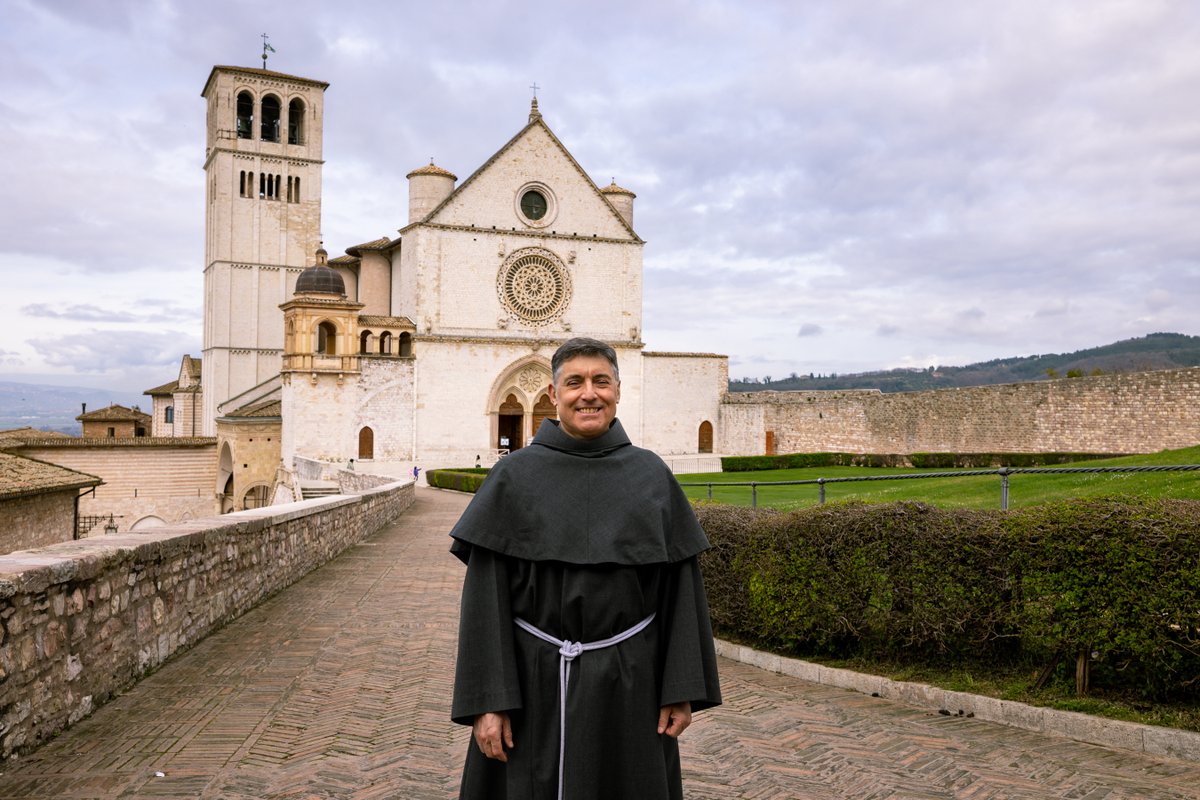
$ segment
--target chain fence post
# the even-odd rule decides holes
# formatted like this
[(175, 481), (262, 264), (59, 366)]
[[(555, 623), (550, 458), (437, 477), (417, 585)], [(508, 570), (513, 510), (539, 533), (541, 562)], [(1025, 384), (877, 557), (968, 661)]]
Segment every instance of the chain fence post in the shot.
[(817, 480), (819, 488), (819, 504), (823, 506), (826, 502), (826, 493), (825, 478), (818, 478)]
[(999, 471), (1001, 478), (1001, 510), (1008, 510), (1009, 504), (1009, 469), (1005, 467), (1001, 467)]
[(757, 508), (757, 482), (751, 482), (752, 496), (752, 508)]
[(712, 484), (710, 481), (707, 485), (707, 496), (709, 501), (713, 500), (712, 499)]

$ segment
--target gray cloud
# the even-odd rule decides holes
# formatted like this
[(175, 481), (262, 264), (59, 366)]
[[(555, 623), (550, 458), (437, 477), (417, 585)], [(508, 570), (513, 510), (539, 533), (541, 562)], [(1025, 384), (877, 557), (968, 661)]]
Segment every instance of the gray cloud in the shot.
[(823, 328), (819, 325), (811, 323), (805, 323), (800, 326), (797, 333), (797, 337), (803, 338), (807, 337), (820, 336), (823, 332)]
[(45, 303), (36, 303), (23, 306), (20, 310), (28, 316), (82, 322), (141, 323), (178, 322), (182, 320), (192, 319), (199, 320), (201, 315), (200, 308), (181, 308), (166, 301), (147, 300), (139, 302), (137, 311), (114, 310), (86, 303), (57, 306)]
[(131, 371), (141, 371), (147, 368), (169, 372), (177, 370), (181, 355), (186, 352), (199, 353), (200, 338), (174, 331), (118, 331), (93, 329), (80, 336), (43, 337), (32, 339), (29, 343), (46, 364), (53, 367), (71, 367), (82, 373), (97, 373)]

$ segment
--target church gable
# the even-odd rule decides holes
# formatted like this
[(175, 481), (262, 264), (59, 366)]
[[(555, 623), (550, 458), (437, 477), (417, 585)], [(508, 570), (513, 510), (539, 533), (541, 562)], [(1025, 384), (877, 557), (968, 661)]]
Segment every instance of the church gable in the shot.
[(426, 219), (426, 223), (507, 231), (544, 232), (636, 242), (640, 240), (545, 124), (539, 120), (530, 124), (457, 189), (449, 198)]

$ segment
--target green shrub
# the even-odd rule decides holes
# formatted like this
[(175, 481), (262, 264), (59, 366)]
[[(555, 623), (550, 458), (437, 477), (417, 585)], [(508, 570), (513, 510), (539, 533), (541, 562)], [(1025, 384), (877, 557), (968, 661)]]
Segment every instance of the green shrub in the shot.
[(1091, 685), (1118, 689), (1152, 699), (1169, 695), (1200, 698), (1200, 501), (1106, 498), (1047, 504), (1011, 512), (937, 508), (917, 503), (831, 504), (788, 513), (706, 504), (696, 510), (714, 547), (701, 557), (715, 628), (723, 635), (796, 655), (861, 656), (908, 661), (1045, 664), (1095, 651)]
[(462, 468), (460, 469), (441, 469), (429, 470), (425, 473), (427, 482), (431, 486), (473, 493), (476, 492), (488, 474), (488, 470), (484, 468)]
[(1034, 453), (929, 453), (920, 452), (909, 454), (908, 458), (913, 468), (928, 469), (974, 468), (981, 469), (1000, 467), (1018, 468), (1023, 467), (1050, 466), (1081, 461), (1111, 458), (1113, 454), (1058, 452)]
[(1113, 457), (1113, 454), (1056, 452), (1042, 453), (957, 453), (953, 452), (897, 454), (860, 454), (826, 452), (798, 453), (768, 456), (729, 456), (721, 458), (723, 472), (738, 472), (796, 468), (858, 466), (863, 467), (912, 467), (924, 469), (935, 469), (1045, 466)]
[(722, 470), (726, 472), (737, 472), (779, 469), (839, 466), (897, 467), (907, 465), (907, 458), (902, 455), (872, 454), (860, 454), (822, 452), (818, 453), (798, 453), (769, 456), (729, 456), (721, 458)]

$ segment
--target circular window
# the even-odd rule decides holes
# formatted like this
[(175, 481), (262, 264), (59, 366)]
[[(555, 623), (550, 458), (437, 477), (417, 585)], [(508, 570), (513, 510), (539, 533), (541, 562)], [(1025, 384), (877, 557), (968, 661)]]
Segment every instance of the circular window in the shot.
[(571, 300), (571, 285), (569, 275), (555, 255), (549, 251), (541, 248), (529, 248), (514, 252), (501, 267), (496, 281), (499, 300), (512, 317), (534, 325), (547, 324), (560, 316)]
[(535, 181), (524, 184), (518, 189), (513, 198), (514, 210), (520, 221), (526, 225), (535, 228), (543, 228), (553, 223), (557, 215), (557, 203), (554, 193), (543, 183)]
[(533, 190), (529, 190), (522, 195), (520, 203), (522, 213), (528, 218), (535, 221), (540, 220), (545, 216), (547, 209), (547, 204), (546, 199), (540, 192)]

